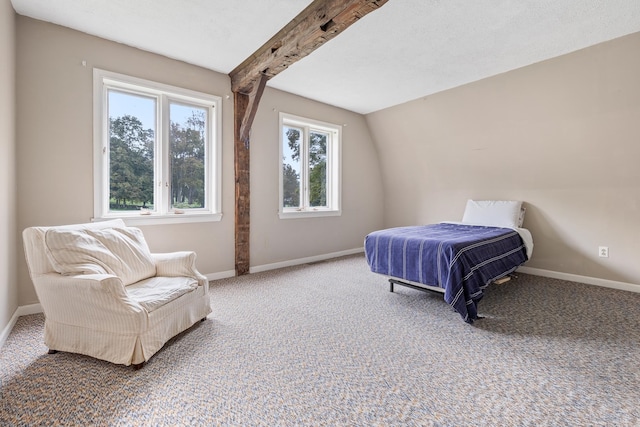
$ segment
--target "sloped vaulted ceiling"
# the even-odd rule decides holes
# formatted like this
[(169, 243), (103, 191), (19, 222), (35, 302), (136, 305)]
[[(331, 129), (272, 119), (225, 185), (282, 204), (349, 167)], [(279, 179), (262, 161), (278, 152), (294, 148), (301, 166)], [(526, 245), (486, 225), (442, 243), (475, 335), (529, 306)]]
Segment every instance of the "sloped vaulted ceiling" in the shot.
[[(361, 113), (371, 112), (570, 52), (628, 34), (640, 31), (640, 0), (447, 0), (390, 0), (383, 8), (356, 23), (346, 31), (268, 82), (269, 86)], [(18, 14), (50, 22), (218, 71), (226, 75), (285, 25), (309, 4), (309, 0), (193, 0), (187, 1), (165, 0), (11, 0)]]

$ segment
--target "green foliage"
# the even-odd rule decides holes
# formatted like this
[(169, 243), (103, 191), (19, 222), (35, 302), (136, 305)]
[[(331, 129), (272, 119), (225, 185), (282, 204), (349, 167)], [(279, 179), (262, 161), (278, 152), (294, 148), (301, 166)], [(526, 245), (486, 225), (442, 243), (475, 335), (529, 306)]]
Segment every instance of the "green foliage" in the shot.
[[(309, 135), (310, 140), (309, 143), (309, 163), (311, 167), (326, 160), (327, 134), (322, 132), (311, 131)], [(301, 129), (291, 128), (287, 128), (286, 134), (288, 142), (288, 145), (292, 152), (291, 158), (295, 161), (299, 161), (300, 157), (301, 141), (300, 142)]]
[(327, 205), (326, 195), (327, 196), (326, 186), (327, 182), (326, 170), (327, 148), (327, 133), (310, 132), (309, 157), (309, 166), (310, 170), (309, 177), (309, 195), (311, 207), (323, 207)]
[(283, 207), (300, 207), (300, 182), (299, 175), (290, 164), (285, 163), (283, 166)]
[(139, 119), (133, 116), (127, 115), (114, 119), (110, 117), (110, 197), (112, 209), (130, 209), (131, 205), (140, 204), (144, 207), (149, 203), (153, 203), (153, 131), (144, 129)]
[[(150, 129), (145, 130), (140, 120), (136, 117), (128, 115), (116, 118), (110, 118), (110, 208), (114, 210), (127, 210), (154, 205), (154, 132)], [(169, 138), (170, 148), (171, 188), (171, 205), (176, 208), (203, 208), (205, 203), (205, 111), (194, 110), (191, 117), (183, 125), (171, 121)]]
[(288, 143), (288, 145), (292, 152), (291, 156), (294, 161), (298, 162), (300, 158), (300, 138), (301, 130), (294, 128), (288, 128), (286, 132)]
[(186, 206), (190, 208), (203, 208), (205, 203), (205, 112), (201, 110), (193, 110), (192, 115), (185, 125), (171, 122), (170, 129), (171, 171), (171, 201), (173, 207), (182, 208)]
[[(309, 166), (309, 175), (308, 179), (309, 189), (309, 203), (311, 207), (321, 207), (327, 205), (327, 177), (326, 173), (327, 155), (327, 146), (328, 134), (321, 132), (312, 131), (309, 135), (309, 142), (308, 146), (309, 152), (308, 158)], [(290, 165), (284, 163), (283, 168), (283, 203), (284, 207), (296, 207), (300, 206), (300, 177)], [(301, 153), (301, 130), (294, 128), (287, 128), (286, 134), (288, 145), (292, 152), (291, 156), (294, 161), (300, 161)]]
[[(283, 163), (283, 207), (299, 207), (301, 202), (300, 197), (300, 174), (295, 170), (291, 164)], [(288, 145), (292, 152), (291, 156), (293, 161), (299, 162), (300, 156), (300, 137), (301, 133), (299, 129), (292, 128), (288, 128), (286, 132), (287, 140)]]
[(326, 185), (327, 181), (326, 176), (326, 161), (314, 166), (310, 171), (310, 185), (309, 189), (310, 205), (312, 207), (322, 207), (327, 206), (326, 193)]

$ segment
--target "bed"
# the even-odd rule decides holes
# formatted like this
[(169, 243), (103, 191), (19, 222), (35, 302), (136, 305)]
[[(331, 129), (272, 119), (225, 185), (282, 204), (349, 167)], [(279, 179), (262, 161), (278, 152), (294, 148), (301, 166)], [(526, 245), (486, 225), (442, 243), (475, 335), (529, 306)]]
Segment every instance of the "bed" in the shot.
[(365, 237), (365, 253), (367, 262), (372, 272), (388, 276), (392, 293), (396, 284), (423, 290), (437, 291), (444, 294), (444, 299), (468, 324), (479, 318), (478, 305), (488, 285), (512, 273), (532, 256), (533, 240), (530, 232), (522, 226), (525, 211), (520, 201), (484, 201), (468, 200), (462, 222), (445, 222), (434, 224), (391, 228), (372, 232)]

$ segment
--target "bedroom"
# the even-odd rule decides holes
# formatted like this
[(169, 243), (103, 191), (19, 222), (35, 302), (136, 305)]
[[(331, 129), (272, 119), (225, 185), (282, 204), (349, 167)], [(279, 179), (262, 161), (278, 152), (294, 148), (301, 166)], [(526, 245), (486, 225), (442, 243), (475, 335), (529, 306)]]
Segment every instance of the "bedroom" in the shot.
[[(252, 159), (271, 158), (278, 145), (271, 136), (277, 132), (277, 111), (295, 111), (299, 115), (347, 125), (344, 130), (349, 142), (343, 153), (343, 215), (338, 218), (280, 221), (277, 216), (277, 162), (252, 162), (252, 265), (257, 270), (332, 254), (350, 253), (362, 247), (362, 237), (369, 231), (383, 227), (460, 219), (467, 198), (522, 199), (528, 206), (525, 224), (536, 238), (536, 252), (527, 267), (540, 274), (632, 290), (640, 286), (640, 241), (640, 168), (636, 165), (640, 154), (640, 57), (640, 33), (635, 33), (565, 55), (379, 111), (361, 115), (267, 87), (256, 118), (252, 138)], [(212, 278), (223, 277), (233, 271), (233, 196), (232, 104), (224, 99), (231, 92), (226, 75), (15, 14), (9, 1), (2, 1), (2, 63), (14, 65), (1, 70), (0, 142), (2, 211), (0, 229), (0, 330), (5, 331), (18, 309), (38, 303), (22, 256), (20, 231), (28, 225), (84, 222), (93, 216), (92, 167), (91, 67), (102, 67), (211, 93), (223, 97), (223, 218), (219, 223), (189, 224), (168, 227), (148, 226), (143, 229), (151, 245), (159, 251), (174, 249), (173, 241), (200, 253), (198, 269)], [(598, 246), (609, 246), (610, 258), (598, 258)]]

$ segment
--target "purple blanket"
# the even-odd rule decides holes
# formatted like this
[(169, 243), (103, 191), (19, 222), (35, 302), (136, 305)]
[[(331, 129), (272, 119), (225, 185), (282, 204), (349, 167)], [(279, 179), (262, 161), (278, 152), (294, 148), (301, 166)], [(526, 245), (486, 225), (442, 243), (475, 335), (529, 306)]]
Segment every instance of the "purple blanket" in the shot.
[(527, 260), (526, 249), (521, 237), (514, 229), (441, 223), (422, 226), (399, 227), (372, 232), (365, 239), (365, 253), (371, 271), (392, 277), (443, 288), (445, 301), (451, 305), (462, 317), (465, 322), (471, 323), (478, 318), (477, 305), (483, 295), (483, 291), (491, 282), (512, 272)]

